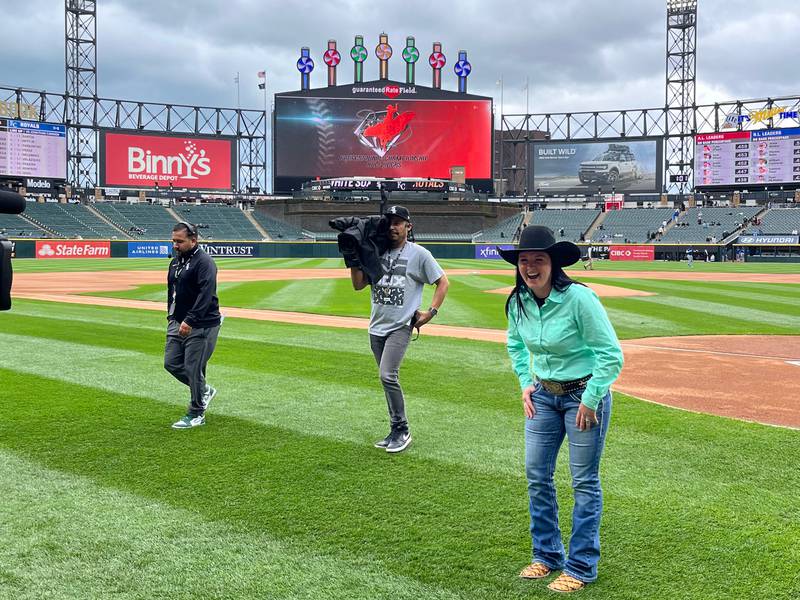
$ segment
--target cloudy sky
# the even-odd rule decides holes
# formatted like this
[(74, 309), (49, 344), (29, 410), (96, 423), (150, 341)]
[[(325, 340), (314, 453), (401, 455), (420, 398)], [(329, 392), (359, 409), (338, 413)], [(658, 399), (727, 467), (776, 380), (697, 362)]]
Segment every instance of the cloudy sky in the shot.
[[(355, 35), (362, 34), (371, 55), (365, 65), (365, 79), (378, 79), (378, 63), (373, 54), (380, 33), (386, 31), (396, 55), (390, 63), (390, 78), (405, 79), (400, 53), (407, 35), (414, 35), (422, 57), (417, 69), (417, 82), (429, 86), (432, 72), (425, 61), (435, 40), (441, 42), (448, 58), (443, 87), (456, 90), (457, 81), (452, 69), (459, 48), (466, 50), (473, 68), (468, 91), (501, 99), (498, 80), (503, 79), (505, 113), (523, 112), (526, 104), (525, 79), (530, 79), (532, 112), (555, 112), (656, 107), (664, 105), (666, 13), (665, 0), (600, 0), (440, 1), (367, 2), (360, 0), (329, 2), (254, 0), (99, 0), (97, 22), (98, 54), (98, 94), (103, 97), (213, 106), (237, 106), (235, 75), (239, 71), (241, 107), (263, 108), (256, 72), (266, 70), (270, 92), (296, 90), (300, 81), (295, 66), (301, 46), (309, 46), (317, 66), (312, 75), (312, 88), (327, 85), (322, 55), (329, 39), (335, 39), (344, 58), (339, 69), (339, 84), (352, 82), (353, 69), (348, 54)], [(798, 94), (800, 90), (800, 3), (794, 0), (699, 0), (697, 85), (697, 103)], [(0, 84), (52, 91), (64, 90), (64, 0), (29, 0), (15, 3), (13, 11), (4, 12), (4, 34), (0, 39)]]

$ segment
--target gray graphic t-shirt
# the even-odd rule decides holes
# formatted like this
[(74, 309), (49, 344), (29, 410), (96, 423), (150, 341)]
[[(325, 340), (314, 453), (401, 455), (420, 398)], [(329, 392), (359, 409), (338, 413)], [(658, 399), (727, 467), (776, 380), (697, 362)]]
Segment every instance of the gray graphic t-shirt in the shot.
[(421, 303), (424, 285), (434, 283), (445, 273), (428, 250), (412, 242), (406, 242), (402, 249), (390, 249), (380, 257), (384, 275), (378, 282), (372, 285), (371, 294), (371, 313), (369, 334), (384, 336), (408, 324)]

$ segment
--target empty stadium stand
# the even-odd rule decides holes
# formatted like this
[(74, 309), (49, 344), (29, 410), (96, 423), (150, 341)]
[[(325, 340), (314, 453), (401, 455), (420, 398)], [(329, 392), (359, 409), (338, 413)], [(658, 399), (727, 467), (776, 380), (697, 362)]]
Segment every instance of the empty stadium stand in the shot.
[[(581, 240), (581, 236), (587, 232), (601, 212), (595, 209), (546, 209), (531, 212), (530, 224), (546, 226), (554, 232), (557, 241), (566, 240), (576, 242)], [(563, 235), (560, 234), (563, 228)]]
[(648, 242), (647, 232), (656, 232), (664, 221), (669, 221), (675, 209), (669, 208), (653, 208), (651, 209), (631, 209), (615, 210), (605, 213), (605, 217), (591, 236), (591, 240), (595, 242), (621, 243), (630, 242)]
[(259, 240), (263, 237), (239, 208), (222, 204), (205, 204), (201, 205), (193, 204), (181, 204), (174, 206), (174, 211), (180, 218), (198, 226), (200, 237), (207, 240)]
[(64, 238), (104, 239), (129, 239), (127, 235), (104, 221), (85, 206), (78, 204), (46, 203), (30, 202), (26, 204), (25, 217), (53, 232), (56, 236)]
[(0, 214), (0, 236), (19, 238), (38, 238), (51, 237), (51, 235), (31, 222), (20, 216), (15, 215)]
[(751, 232), (755, 229), (760, 231), (765, 234), (790, 234), (794, 231), (800, 231), (800, 208), (792, 208), (788, 209), (771, 209), (761, 218), (761, 222), (759, 226), (748, 228)]
[[(307, 239), (302, 230), (276, 218), (266, 214), (265, 212), (256, 210), (251, 213), (251, 215), (273, 240), (296, 240)], [(320, 236), (315, 239), (323, 239)], [(335, 231), (334, 237), (329, 239), (335, 239)]]
[(478, 232), (472, 236), (472, 240), (476, 243), (513, 243), (526, 214), (521, 212), (506, 219), (493, 226)]
[(712, 238), (719, 242), (741, 228), (745, 219), (750, 219), (761, 211), (763, 207), (740, 207), (699, 207), (691, 208), (679, 216), (677, 221), (664, 235), (661, 239), (662, 242), (678, 243), (703, 243), (708, 241)]
[(144, 203), (129, 204), (125, 203), (113, 203), (108, 202), (95, 204), (94, 208), (121, 229), (133, 237), (148, 240), (171, 240), (172, 228), (176, 222), (175, 218), (163, 206)]

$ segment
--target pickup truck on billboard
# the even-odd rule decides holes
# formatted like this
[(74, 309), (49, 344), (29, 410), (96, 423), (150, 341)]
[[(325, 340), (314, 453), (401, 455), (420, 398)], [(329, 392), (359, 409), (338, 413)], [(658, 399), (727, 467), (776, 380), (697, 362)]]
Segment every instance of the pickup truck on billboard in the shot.
[(614, 185), (619, 181), (636, 180), (641, 178), (639, 166), (635, 156), (628, 145), (616, 144), (608, 144), (608, 149), (590, 160), (581, 162), (579, 169), (579, 181), (584, 184), (598, 182)]
[(661, 191), (663, 166), (662, 140), (655, 138), (642, 138), (634, 139), (616, 138), (601, 140), (534, 140), (529, 154), (528, 189), (546, 194), (593, 194), (599, 191), (603, 193), (656, 193)]

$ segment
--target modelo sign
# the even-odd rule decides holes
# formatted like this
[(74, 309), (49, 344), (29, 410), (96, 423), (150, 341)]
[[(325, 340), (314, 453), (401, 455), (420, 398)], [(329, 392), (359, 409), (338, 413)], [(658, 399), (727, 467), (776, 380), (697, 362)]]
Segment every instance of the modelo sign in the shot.
[(609, 252), (609, 258), (613, 261), (654, 261), (654, 246), (611, 246)]
[(36, 241), (36, 259), (61, 259), (84, 258), (109, 258), (111, 254), (109, 241), (82, 241), (78, 240), (64, 241), (58, 241), (49, 240), (47, 241)]
[(103, 130), (100, 134), (100, 187), (153, 188), (157, 185), (162, 189), (171, 187), (197, 190), (231, 190), (236, 181), (236, 139), (231, 137), (164, 134), (157, 135), (115, 130)]

